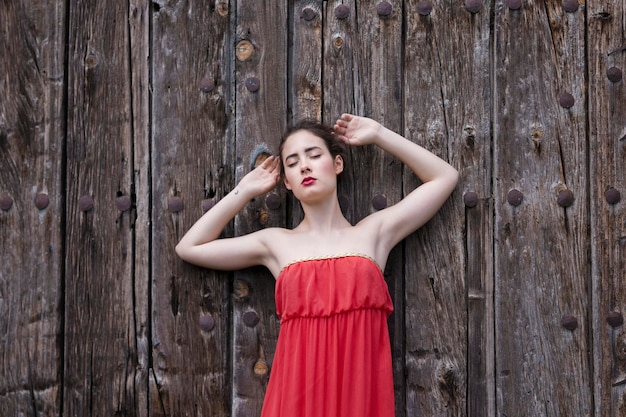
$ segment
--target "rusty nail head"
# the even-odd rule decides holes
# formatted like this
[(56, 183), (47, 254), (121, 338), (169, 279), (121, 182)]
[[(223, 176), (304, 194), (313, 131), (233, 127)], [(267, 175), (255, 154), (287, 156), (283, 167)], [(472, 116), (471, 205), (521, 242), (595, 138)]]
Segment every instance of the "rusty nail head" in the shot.
[(312, 21), (317, 17), (317, 13), (314, 9), (310, 7), (307, 7), (302, 10), (301, 15), (300, 17), (306, 21)]
[(609, 187), (605, 192), (605, 197), (607, 202), (612, 205), (615, 204), (619, 203), (621, 200), (621, 196), (620, 192), (616, 189), (612, 187)]
[(206, 212), (210, 210), (215, 204), (215, 203), (214, 199), (204, 199), (201, 203), (201, 207), (203, 212)]
[(387, 17), (391, 15), (393, 8), (391, 4), (387, 1), (381, 1), (377, 6), (377, 12), (379, 16), (383, 17)]
[(574, 98), (571, 94), (566, 92), (567, 93), (562, 93), (559, 98), (559, 103), (563, 108), (567, 108), (568, 109), (574, 106), (575, 102)]
[(523, 195), (519, 190), (515, 189), (512, 189), (514, 190), (510, 190), (507, 196), (507, 201), (513, 206), (518, 206), (522, 203), (523, 199)]
[(575, 330), (578, 326), (578, 323), (577, 318), (571, 315), (566, 315), (562, 317), (561, 322), (562, 327), (566, 329), (571, 331)]
[(122, 195), (117, 198), (115, 203), (118, 210), (124, 212), (130, 209), (132, 205), (132, 201), (129, 195)]
[(214, 329), (216, 324), (215, 321), (211, 315), (205, 314), (200, 317), (199, 321), (199, 325), (202, 330), (206, 332), (210, 332)]
[(614, 83), (621, 81), (622, 77), (622, 70), (616, 67), (612, 67), (607, 70), (607, 76), (610, 81)]
[(417, 6), (417, 10), (419, 15), (424, 16), (429, 16), (432, 11), (432, 7), (433, 9), (432, 3), (429, 1), (421, 1)]
[(79, 198), (78, 202), (78, 206), (81, 211), (86, 212), (91, 211), (94, 207), (94, 202), (92, 197), (88, 195), (84, 195)]
[(343, 4), (340, 5), (336, 7), (334, 12), (336, 18), (342, 20), (348, 18), (350, 13), (350, 9), (347, 5)]
[(255, 312), (251, 310), (250, 311), (246, 311), (243, 315), (243, 321), (245, 325), (249, 327), (253, 327), (257, 325), (258, 324), (260, 320), (256, 312)]
[(479, 12), (482, 8), (482, 4), (481, 0), (466, 0), (465, 3), (466, 10), (474, 14)]
[(215, 83), (213, 79), (209, 77), (203, 77), (200, 83), (200, 90), (205, 93), (211, 92), (215, 87)]
[(385, 196), (381, 194), (378, 194), (372, 198), (371, 205), (372, 203), (373, 208), (377, 210), (381, 210), (387, 207), (387, 200)]
[(260, 80), (256, 77), (250, 77), (246, 79), (245, 84), (245, 85), (249, 92), (256, 92), (259, 90), (260, 86)]
[(0, 209), (6, 211), (10, 210), (13, 204), (13, 200), (11, 196), (7, 193), (0, 195)]
[(464, 199), (464, 203), (466, 207), (471, 208), (475, 207), (478, 203), (478, 197), (476, 193), (474, 192), (467, 192), (466, 194), (465, 192), (463, 199)]
[(167, 202), (167, 208), (169, 212), (176, 213), (181, 211), (184, 209), (184, 205), (183, 200), (179, 197), (170, 197)]
[(34, 201), (34, 203), (36, 207), (40, 210), (46, 209), (49, 204), (49, 197), (47, 194), (43, 193), (39, 193), (35, 196)]
[(569, 207), (573, 204), (574, 200), (574, 196), (572, 191), (567, 189), (563, 190), (558, 193), (557, 201), (560, 206), (565, 207)]
[(273, 193), (267, 196), (265, 202), (268, 209), (273, 210), (280, 208), (281, 204), (280, 198), (277, 194)]
[(522, 5), (522, 1), (520, 0), (506, 0), (507, 6), (512, 10), (518, 10), (520, 9)]
[(608, 313), (606, 320), (608, 324), (612, 327), (618, 327), (622, 325), (624, 321), (623, 316), (621, 312), (620, 312), (613, 311)]
[(578, 0), (563, 0), (563, 2), (562, 6), (565, 11), (570, 12), (575, 12), (579, 9), (579, 4)]

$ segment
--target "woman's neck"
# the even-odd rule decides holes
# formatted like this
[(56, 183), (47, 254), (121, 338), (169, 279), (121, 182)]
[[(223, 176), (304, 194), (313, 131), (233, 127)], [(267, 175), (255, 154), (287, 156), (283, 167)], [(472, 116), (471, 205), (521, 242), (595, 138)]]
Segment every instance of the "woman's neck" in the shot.
[(315, 231), (326, 232), (352, 226), (344, 216), (339, 205), (337, 198), (325, 200), (324, 202), (313, 204), (302, 203), (302, 207), (304, 212), (304, 218), (297, 228), (303, 231)]

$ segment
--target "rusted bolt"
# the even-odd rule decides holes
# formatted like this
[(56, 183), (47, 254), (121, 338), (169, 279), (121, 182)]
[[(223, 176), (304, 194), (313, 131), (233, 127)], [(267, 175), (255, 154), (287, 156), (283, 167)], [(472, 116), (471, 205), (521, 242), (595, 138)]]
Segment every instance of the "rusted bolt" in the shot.
[(250, 290), (248, 283), (242, 280), (236, 280), (234, 284), (233, 292), (235, 297), (239, 299), (243, 299), (248, 297)]
[(387, 207), (387, 200), (385, 196), (380, 194), (375, 196), (372, 199), (372, 204), (373, 208), (377, 210), (381, 210)]
[(86, 212), (91, 211), (94, 207), (94, 202), (92, 197), (88, 195), (84, 195), (79, 198), (78, 203), (79, 210), (83, 211), (81, 212)]
[(347, 5), (343, 4), (341, 4), (335, 8), (334, 12), (337, 19), (343, 20), (349, 17), (350, 13), (350, 9)]
[(478, 203), (478, 197), (476, 193), (471, 191), (466, 193), (465, 193), (463, 197), (464, 203), (466, 207), (471, 208), (476, 207)]
[(172, 213), (176, 213), (181, 211), (184, 209), (184, 205), (183, 200), (179, 197), (169, 197), (167, 203), (167, 207), (168, 211)]
[(227, 1), (223, 1), (225, 2), (219, 2), (217, 5), (217, 10), (220, 15), (224, 17), (228, 15), (229, 11), (229, 5)]
[(377, 6), (377, 14), (381, 17), (386, 17), (390, 16), (393, 10), (393, 6), (387, 1), (381, 1)]
[(575, 102), (574, 97), (569, 93), (565, 92), (560, 95), (559, 99), (559, 103), (563, 108), (567, 108), (568, 109), (574, 106)]
[(612, 67), (607, 70), (607, 77), (611, 82), (616, 83), (622, 80), (622, 70), (616, 67)]
[(267, 196), (265, 202), (268, 209), (273, 210), (277, 210), (281, 205), (280, 197), (277, 194), (273, 193)]
[(522, 1), (520, 0), (506, 0), (506, 4), (509, 9), (514, 10), (518, 10), (520, 9), (522, 5)]
[(621, 196), (620, 192), (616, 189), (612, 187), (609, 187), (605, 192), (605, 198), (607, 202), (608, 203), (612, 205), (619, 203), (621, 200)]
[(479, 12), (482, 8), (482, 1), (480, 0), (466, 0), (465, 3), (465, 7), (467, 11), (474, 14)]
[(208, 314), (205, 314), (200, 316), (199, 323), (201, 330), (208, 332), (212, 331), (215, 327), (216, 323), (212, 316)]
[(566, 315), (562, 317), (561, 322), (562, 327), (566, 329), (571, 331), (575, 330), (578, 326), (578, 323), (577, 318), (571, 315)]
[(201, 207), (203, 212), (206, 212), (210, 210), (215, 204), (215, 203), (214, 199), (204, 199), (201, 203)]
[(215, 84), (214, 80), (210, 77), (204, 77), (200, 82), (200, 90), (205, 93), (211, 92), (215, 88)]
[(266, 375), (269, 371), (269, 367), (267, 362), (265, 359), (259, 358), (255, 363), (254, 367), (254, 371), (255, 375), (262, 376)]
[(572, 191), (567, 189), (564, 189), (558, 193), (557, 201), (560, 206), (563, 207), (569, 207), (573, 204), (574, 200), (574, 196)]
[(246, 79), (245, 84), (246, 87), (249, 92), (253, 92), (253, 93), (258, 91), (260, 87), (260, 80), (256, 77), (250, 77)]
[(0, 196), (0, 209), (6, 211), (10, 210), (13, 204), (13, 200), (11, 196), (7, 193), (5, 193)]
[(577, 0), (563, 0), (562, 6), (565, 11), (568, 12), (575, 12), (578, 10), (579, 6), (579, 1)]
[(49, 203), (49, 197), (47, 194), (43, 193), (39, 193), (35, 196), (34, 201), (35, 207), (39, 209), (40, 210), (42, 210), (48, 207)]
[(523, 199), (523, 195), (519, 190), (515, 189), (511, 190), (510, 190), (507, 196), (507, 200), (511, 206), (518, 206), (522, 203)]
[(236, 56), (239, 61), (246, 61), (253, 53), (255, 48), (249, 40), (244, 39), (239, 42), (236, 47)]
[(618, 327), (622, 325), (624, 321), (623, 316), (621, 312), (612, 311), (607, 314), (606, 322), (612, 327)]
[(432, 7), (433, 9), (432, 3), (429, 1), (421, 1), (417, 6), (417, 10), (419, 15), (424, 16), (429, 16), (432, 11)]
[(244, 313), (242, 318), (245, 325), (249, 327), (254, 327), (258, 324), (260, 320), (256, 312), (251, 310), (249, 310)]
[(117, 198), (115, 202), (116, 206), (118, 210), (124, 212), (130, 209), (132, 205), (132, 201), (130, 196), (126, 195), (122, 195)]
[(313, 8), (307, 7), (302, 10), (301, 15), (300, 17), (306, 21), (312, 21), (317, 17), (318, 13)]

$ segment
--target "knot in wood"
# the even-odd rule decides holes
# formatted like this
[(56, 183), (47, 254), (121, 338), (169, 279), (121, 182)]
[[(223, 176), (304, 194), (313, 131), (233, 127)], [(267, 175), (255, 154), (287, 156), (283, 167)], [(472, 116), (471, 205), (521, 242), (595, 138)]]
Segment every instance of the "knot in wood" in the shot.
[(245, 61), (250, 58), (253, 53), (255, 49), (252, 43), (249, 40), (246, 39), (239, 41), (236, 47), (236, 56), (239, 61)]
[(217, 5), (217, 11), (220, 16), (224, 17), (228, 16), (229, 12), (229, 5), (227, 1), (223, 1), (225, 2), (219, 2)]
[(255, 375), (262, 376), (266, 375), (268, 373), (269, 369), (269, 368), (268, 364), (266, 360), (262, 358), (259, 358), (255, 363), (254, 367), (254, 371)]
[(47, 194), (43, 193), (39, 193), (35, 196), (34, 201), (35, 207), (40, 210), (42, 210), (48, 207), (49, 203), (49, 197)]
[(242, 300), (248, 297), (249, 295), (250, 289), (248, 283), (240, 279), (235, 281), (233, 290), (234, 296), (238, 299)]

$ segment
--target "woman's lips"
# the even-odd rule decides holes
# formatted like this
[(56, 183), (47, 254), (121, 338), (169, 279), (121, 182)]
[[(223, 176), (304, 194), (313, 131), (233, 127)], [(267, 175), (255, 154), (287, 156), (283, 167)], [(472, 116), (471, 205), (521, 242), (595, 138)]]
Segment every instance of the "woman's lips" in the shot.
[(303, 179), (301, 184), (305, 186), (309, 186), (315, 183), (316, 179), (312, 177), (307, 177)]

